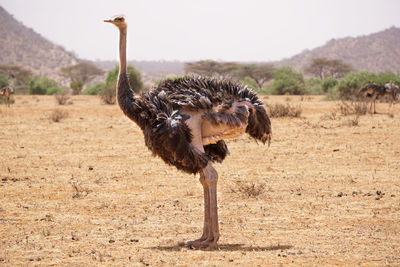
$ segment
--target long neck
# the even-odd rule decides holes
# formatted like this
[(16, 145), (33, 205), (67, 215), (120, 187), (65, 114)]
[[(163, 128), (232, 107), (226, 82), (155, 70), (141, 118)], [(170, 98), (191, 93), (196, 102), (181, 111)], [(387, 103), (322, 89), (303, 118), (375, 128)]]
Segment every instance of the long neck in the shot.
[(132, 120), (136, 121), (137, 112), (134, 108), (134, 104), (135, 98), (133, 90), (130, 87), (127, 74), (126, 57), (127, 30), (125, 26), (124, 28), (120, 28), (120, 40), (119, 47), (120, 59), (119, 74), (117, 86), (117, 100), (120, 107), (123, 112), (127, 116)]
[(127, 29), (126, 27), (118, 29), (120, 30), (119, 53), (120, 55), (120, 62), (119, 75), (121, 75), (123, 73), (127, 74), (126, 73), (126, 52), (127, 34)]

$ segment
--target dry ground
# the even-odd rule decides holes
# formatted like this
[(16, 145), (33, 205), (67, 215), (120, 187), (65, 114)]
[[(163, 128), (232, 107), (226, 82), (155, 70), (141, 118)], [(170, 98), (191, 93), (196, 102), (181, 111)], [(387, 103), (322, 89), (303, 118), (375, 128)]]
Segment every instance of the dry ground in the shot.
[[(400, 104), (389, 110), (386, 103), (377, 104), (378, 114), (361, 116), (357, 126), (351, 126), (350, 117), (331, 114), (338, 103), (323, 101), (317, 97), (264, 97), (267, 103), (279, 102), (303, 105), (302, 118), (284, 118), (272, 119), (273, 139), (270, 147), (258, 144), (246, 136), (228, 143), (231, 153), (224, 163), (215, 165), (219, 175), (219, 204), (221, 237), (218, 251), (190, 250), (179, 245), (183, 241), (200, 237), (203, 219), (202, 188), (196, 177), (179, 172), (153, 157), (146, 148), (140, 129), (123, 116), (116, 106), (102, 105), (97, 97), (83, 96), (72, 97), (73, 105), (58, 106), (53, 97), (40, 96), (16, 96), (16, 103), (10, 108), (0, 105), (0, 266), (62, 265), (73, 266), (148, 266), (217, 266), (320, 265), (367, 266), (400, 266)], [(55, 108), (68, 113), (68, 117), (54, 123), (50, 118)]]

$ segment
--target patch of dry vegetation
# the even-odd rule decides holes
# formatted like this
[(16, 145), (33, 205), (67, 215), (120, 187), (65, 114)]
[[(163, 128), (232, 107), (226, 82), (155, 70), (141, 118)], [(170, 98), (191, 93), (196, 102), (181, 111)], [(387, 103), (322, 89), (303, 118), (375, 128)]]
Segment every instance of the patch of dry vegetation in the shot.
[(231, 188), (231, 192), (235, 193), (239, 193), (243, 196), (247, 198), (256, 198), (265, 192), (265, 184), (258, 184), (254, 182), (246, 182), (241, 180), (237, 180), (236, 182), (235, 180), (235, 187)]
[(101, 94), (100, 96), (103, 103), (106, 104), (112, 105), (116, 103), (116, 91), (114, 87), (112, 86), (106, 86), (104, 90)]
[(295, 118), (300, 117), (302, 112), (302, 108), (301, 105), (291, 105), (288, 103), (284, 104), (278, 103), (274, 103), (276, 104), (271, 104), (267, 105), (269, 113), (269, 116), (272, 118), (287, 117), (291, 117)]
[(344, 116), (355, 115), (359, 116), (366, 115), (368, 111), (368, 106), (367, 102), (363, 101), (349, 101), (351, 102), (345, 101), (341, 101), (337, 106), (337, 110)]
[(70, 102), (67, 101), (71, 98), (70, 97), (69, 95), (65, 93), (60, 93), (62, 94), (56, 94), (55, 96), (56, 102), (60, 105), (72, 104), (71, 100)]
[(54, 109), (51, 114), (50, 113), (49, 119), (54, 122), (61, 122), (59, 121), (63, 120), (69, 116), (69, 113), (66, 111), (58, 109)]

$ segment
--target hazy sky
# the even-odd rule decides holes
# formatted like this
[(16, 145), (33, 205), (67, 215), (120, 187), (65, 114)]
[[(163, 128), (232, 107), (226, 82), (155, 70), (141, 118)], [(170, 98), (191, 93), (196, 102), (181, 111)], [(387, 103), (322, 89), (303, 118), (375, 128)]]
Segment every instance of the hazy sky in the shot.
[(50, 40), (74, 52), (81, 58), (87, 59), (118, 60), (118, 30), (113, 26), (102, 21), (116, 14), (125, 14), (128, 22), (128, 59), (145, 60), (192, 60), (209, 59), (229, 61), (270, 61), (292, 56), (307, 48), (311, 49), (324, 44), (329, 39), (370, 34), (393, 26), (400, 27), (400, 0), (394, 0), (263, 0), (201, 0), (197, 1), (183, 0), (53, 0), (0, 0), (0, 4), (18, 20)]

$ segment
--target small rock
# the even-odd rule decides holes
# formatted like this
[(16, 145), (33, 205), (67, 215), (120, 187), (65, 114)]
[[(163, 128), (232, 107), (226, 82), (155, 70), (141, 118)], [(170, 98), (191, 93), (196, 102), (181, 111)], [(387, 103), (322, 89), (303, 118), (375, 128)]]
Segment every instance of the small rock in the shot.
[(139, 242), (139, 240), (134, 238), (132, 238), (131, 237), (130, 242)]
[(343, 195), (343, 193), (341, 192), (336, 196), (338, 197), (342, 197)]
[(376, 193), (378, 196), (382, 194), (383, 193), (379, 190), (377, 190)]
[(392, 193), (391, 197), (395, 197), (394, 193), (393, 195)]
[(109, 242), (110, 243), (114, 243), (116, 241), (114, 239), (110, 239)]
[(234, 260), (233, 259), (229, 259), (229, 262), (233, 262)]
[(90, 171), (94, 169), (93, 167), (90, 167), (88, 168)]

